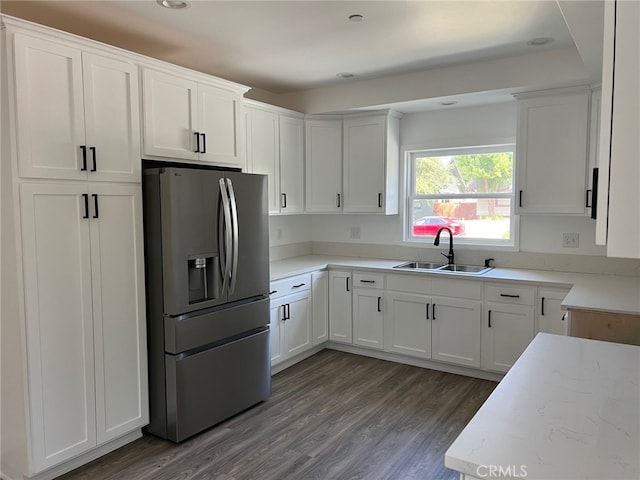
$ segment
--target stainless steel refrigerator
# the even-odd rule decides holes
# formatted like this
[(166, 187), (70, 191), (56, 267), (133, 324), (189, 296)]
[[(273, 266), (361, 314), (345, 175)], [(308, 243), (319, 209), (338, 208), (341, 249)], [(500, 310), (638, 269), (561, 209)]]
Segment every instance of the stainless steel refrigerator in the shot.
[(267, 181), (266, 176), (218, 170), (171, 167), (146, 168), (143, 177), (150, 404), (150, 423), (146, 430), (155, 435), (179, 442), (220, 422), (266, 399), (271, 393), (269, 342), (269, 251)]

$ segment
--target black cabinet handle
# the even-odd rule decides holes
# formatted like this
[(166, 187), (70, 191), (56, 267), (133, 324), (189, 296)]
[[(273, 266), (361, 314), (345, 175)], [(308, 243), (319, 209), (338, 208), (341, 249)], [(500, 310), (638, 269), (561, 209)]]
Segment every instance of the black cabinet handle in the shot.
[(519, 207), (522, 207), (523, 206), (522, 203), (523, 190), (519, 190)]
[(382, 193), (378, 193), (378, 207), (381, 208), (382, 208)]
[(93, 218), (99, 218), (98, 196), (97, 194), (92, 194), (92, 196), (94, 200), (94, 213)]
[(202, 137), (202, 150), (199, 152), (205, 154), (206, 152), (206, 135), (207, 134), (204, 133), (200, 134)]
[(82, 171), (86, 171), (87, 169), (87, 156), (86, 147), (85, 145), (81, 145), (80, 147), (82, 151), (82, 165), (80, 170)]
[(592, 190), (591, 189), (587, 189), (586, 191), (585, 200), (585, 207), (587, 208), (591, 208), (591, 206), (589, 203), (589, 202), (591, 195)]
[(89, 209), (88, 198), (88, 194), (84, 193), (86, 194), (82, 194), (84, 201), (84, 214), (82, 218), (85, 219), (89, 218)]
[(272, 295), (278, 292), (276, 291), (278, 290), (273, 290), (268, 293), (271, 295)]
[(566, 317), (566, 312), (562, 315), (561, 320), (564, 321), (565, 321)]
[(372, 280), (362, 280), (361, 278), (360, 282), (362, 283), (375, 284), (376, 282)]
[(92, 146), (90, 149), (92, 153), (92, 167), (91, 172), (96, 172), (97, 168), (96, 153), (96, 147)]
[(337, 195), (337, 207), (340, 208), (341, 206), (341, 195), (339, 192)]
[(290, 319), (291, 318), (290, 313), (290, 304), (287, 304), (287, 319)]
[(282, 307), (282, 316), (281, 320), (283, 321), (286, 321), (286, 304), (283, 304)]
[(427, 320), (431, 319), (429, 317), (429, 305), (431, 304), (427, 303), (426, 306), (426, 318)]
[(488, 313), (488, 327), (490, 328), (492, 327), (491, 322), (491, 318), (492, 310), (489, 310)]
[(293, 285), (292, 288), (299, 288), (305, 285), (305, 283), (300, 283), (302, 284)]
[(434, 302), (432, 305), (432, 320), (436, 320), (435, 311), (436, 304)]
[(194, 153), (200, 153), (200, 136), (199, 132), (194, 132), (195, 137), (196, 141), (196, 148), (194, 151)]
[(349, 277), (346, 277), (346, 291), (348, 292), (350, 291), (349, 286)]
[(285, 208), (287, 207), (286, 194), (287, 193), (283, 193), (281, 194), (282, 198), (281, 208)]
[(377, 299), (377, 311), (379, 312), (383, 311), (381, 309), (381, 303), (382, 297), (379, 296)]
[(504, 294), (500, 294), (501, 297), (514, 298), (520, 298), (520, 295)]
[(591, 219), (597, 219), (598, 197), (598, 192), (599, 172), (598, 168), (594, 168), (592, 172), (592, 187), (593, 191), (592, 192), (591, 203), (592, 207), (591, 212)]
[(545, 314), (545, 297), (542, 297), (541, 300), (541, 316), (544, 316)]

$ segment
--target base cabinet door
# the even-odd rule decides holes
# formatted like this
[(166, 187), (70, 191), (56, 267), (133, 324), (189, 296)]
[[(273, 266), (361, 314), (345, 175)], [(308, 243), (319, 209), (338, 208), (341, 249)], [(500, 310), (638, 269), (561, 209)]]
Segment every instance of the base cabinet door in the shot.
[(328, 322), (329, 316), (329, 276), (327, 271), (317, 272), (312, 274), (312, 330), (313, 336), (312, 341), (314, 347), (329, 340), (329, 326)]
[(94, 335), (92, 317), (90, 221), (85, 214), (83, 195), (86, 191), (86, 185), (23, 184), (20, 189), (24, 268), (26, 329), (33, 462), (36, 473), (96, 447), (96, 413), (94, 359)]
[(568, 289), (540, 288), (538, 295), (538, 314), (537, 331), (547, 333), (562, 335), (568, 335), (568, 322), (566, 318), (566, 312), (561, 309), (561, 304), (568, 292)]
[(431, 358), (431, 347), (432, 341), (431, 328), (431, 299), (427, 296), (397, 292), (387, 292), (385, 299), (384, 337), (384, 347), (385, 351), (403, 354), (423, 358)]
[(271, 365), (275, 365), (284, 359), (283, 352), (282, 330), (281, 326), (286, 312), (284, 304), (276, 303), (272, 301), (270, 311), (270, 349)]
[(90, 225), (91, 241), (91, 259), (96, 390), (96, 416), (98, 445), (148, 424), (148, 407), (145, 304), (141, 190), (139, 185), (102, 185), (90, 185), (93, 206)]
[(311, 347), (311, 319), (310, 315), (311, 309), (311, 305), (309, 291), (282, 298), (282, 302), (286, 301), (287, 309), (287, 316), (284, 327), (284, 348), (287, 357), (293, 356)]
[(534, 307), (530, 306), (505, 304), (486, 302), (487, 312), (483, 329), (482, 362), (483, 368), (500, 372), (507, 372), (534, 338)]
[(383, 309), (383, 300), (384, 292), (381, 290), (369, 289), (355, 289), (353, 293), (353, 344), (379, 349), (383, 349), (383, 322), (384, 318)]
[(432, 299), (431, 311), (432, 327), (432, 359), (472, 367), (480, 367), (480, 353), (481, 305), (480, 301), (474, 301), (457, 298), (434, 297)]
[(337, 271), (329, 271), (329, 337), (331, 341), (351, 344), (353, 341), (352, 316), (352, 294), (351, 290), (352, 276), (351, 272)]

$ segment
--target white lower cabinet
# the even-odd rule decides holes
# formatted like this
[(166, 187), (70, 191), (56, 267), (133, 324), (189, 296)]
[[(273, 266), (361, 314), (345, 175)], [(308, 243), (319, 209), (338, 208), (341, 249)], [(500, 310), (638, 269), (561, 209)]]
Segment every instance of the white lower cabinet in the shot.
[(329, 271), (329, 340), (344, 343), (353, 343), (352, 314), (352, 276), (351, 272), (341, 271)]
[(313, 347), (329, 340), (329, 326), (328, 322), (329, 318), (329, 276), (327, 271), (322, 271), (312, 273), (312, 328), (313, 336), (312, 341)]
[(535, 287), (504, 284), (506, 285), (487, 285), (485, 293), (485, 321), (482, 334), (482, 365), (484, 369), (502, 372), (507, 372), (534, 338), (535, 308), (533, 303), (535, 296)]
[(561, 304), (569, 291), (568, 289), (550, 288), (539, 288), (538, 297), (537, 332), (540, 332), (563, 335), (568, 335), (568, 322), (566, 319), (566, 312), (561, 309)]
[(383, 322), (384, 316), (382, 302), (384, 293), (383, 290), (370, 289), (362, 289), (358, 288), (353, 290), (353, 344), (378, 349), (383, 349)]
[(35, 472), (43, 471), (115, 438), (148, 424), (148, 410), (141, 191), (139, 185), (68, 183), (45, 184), (23, 183), (20, 187), (21, 234), (23, 241), (23, 256), (29, 403), (33, 464)]
[(431, 298), (423, 295), (399, 292), (387, 292), (385, 300), (386, 306), (385, 315), (384, 346), (386, 351), (408, 355), (427, 359), (431, 358), (432, 340), (432, 327), (430, 318)]
[(411, 277), (403, 275), (387, 275), (387, 282), (384, 345), (386, 351), (466, 366), (480, 367), (480, 334), (482, 283), (444, 278), (432, 278)]
[(271, 283), (271, 311), (270, 324), (271, 360), (272, 366), (307, 350), (312, 347), (311, 298), (311, 275), (303, 275)]
[(432, 359), (472, 367), (480, 367), (480, 334), (481, 302), (459, 298), (436, 297), (432, 298)]

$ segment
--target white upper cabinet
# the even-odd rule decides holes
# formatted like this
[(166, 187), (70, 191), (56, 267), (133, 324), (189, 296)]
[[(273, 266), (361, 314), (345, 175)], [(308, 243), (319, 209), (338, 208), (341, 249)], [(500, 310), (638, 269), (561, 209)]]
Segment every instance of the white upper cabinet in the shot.
[(640, 143), (637, 138), (640, 126), (640, 3), (627, 1), (605, 2), (605, 14), (603, 58), (602, 105), (601, 111), (599, 185), (596, 239), (597, 243), (607, 245), (607, 257), (640, 258), (640, 190), (637, 185), (640, 174)]
[(305, 184), (306, 212), (313, 213), (336, 213), (342, 211), (343, 196), (342, 191), (342, 119), (309, 119), (305, 120), (305, 153), (306, 179)]
[(344, 155), (343, 167), (344, 199), (343, 212), (348, 213), (365, 213), (398, 214), (399, 164), (399, 116), (391, 112), (383, 115), (346, 116), (343, 123)]
[(294, 112), (289, 112), (279, 108), (253, 101), (245, 101), (245, 105), (247, 152), (247, 166), (250, 173), (264, 174), (268, 176), (269, 214), (298, 214), (303, 212), (304, 198), (303, 199), (304, 183), (303, 175), (304, 167), (304, 126), (301, 113), (298, 117)]
[(298, 214), (304, 212), (304, 123), (302, 118), (280, 115), (279, 119), (280, 163), (280, 213), (289, 213)]
[(161, 72), (150, 68), (144, 68), (143, 73), (143, 153), (148, 156), (182, 160), (195, 160), (219, 165), (243, 168), (245, 166), (243, 138), (241, 123), (241, 91), (204, 83), (198, 79)]
[(590, 91), (569, 89), (560, 92), (548, 91), (517, 95), (518, 104), (517, 155), (517, 187), (518, 193), (516, 212), (520, 214), (585, 214), (588, 201), (586, 189), (587, 173), (590, 95)]
[(17, 150), (20, 177), (135, 182), (140, 182), (140, 144), (138, 78), (137, 68), (133, 63), (110, 57), (84, 52), (74, 45), (17, 32), (13, 36), (14, 48)]
[(268, 192), (269, 214), (279, 213), (280, 169), (279, 154), (279, 128), (278, 115), (274, 112), (245, 105), (246, 116), (248, 172), (258, 174), (268, 175)]

